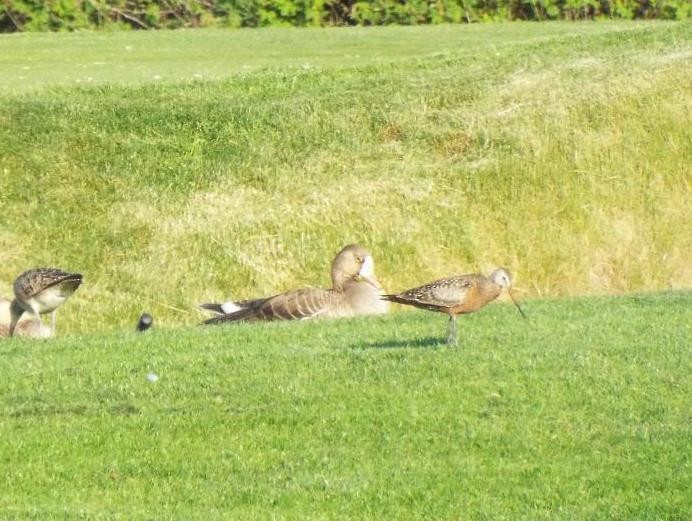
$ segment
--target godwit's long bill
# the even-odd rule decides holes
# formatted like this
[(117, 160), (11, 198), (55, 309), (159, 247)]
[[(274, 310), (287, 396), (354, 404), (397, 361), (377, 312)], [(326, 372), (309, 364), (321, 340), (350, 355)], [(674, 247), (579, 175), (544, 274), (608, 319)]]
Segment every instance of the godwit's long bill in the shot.
[(455, 276), (438, 280), (397, 294), (386, 295), (382, 297), (389, 301), (447, 314), (450, 318), (448, 329), (447, 344), (451, 346), (458, 346), (456, 320), (459, 315), (475, 312), (497, 298), (505, 288), (522, 316), (527, 317), (511, 292), (512, 284), (511, 274), (505, 268), (498, 268), (488, 277), (478, 273)]

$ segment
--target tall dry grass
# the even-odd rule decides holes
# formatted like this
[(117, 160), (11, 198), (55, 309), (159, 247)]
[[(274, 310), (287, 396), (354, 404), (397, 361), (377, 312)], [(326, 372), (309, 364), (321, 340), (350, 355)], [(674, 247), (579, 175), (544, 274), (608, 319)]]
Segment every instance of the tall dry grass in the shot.
[[(343, 244), (358, 241), (372, 248), (380, 277), (388, 289), (400, 289), (449, 274), (506, 266), (516, 273), (516, 284), (524, 297), (652, 291), (692, 287), (690, 186), (692, 157), (692, 33), (689, 25), (652, 24), (574, 36), (575, 26), (565, 26), (565, 33), (517, 40), (502, 25), (472, 30), (477, 42), (433, 55), (356, 68), (272, 68), (217, 81), (172, 84), (41, 89), (30, 94), (0, 96), (0, 199), (0, 295), (7, 295), (13, 277), (28, 266), (48, 264), (85, 272), (85, 283), (60, 319), (67, 331), (129, 326), (143, 309), (152, 312), (160, 324), (196, 323), (201, 317), (194, 304), (208, 299), (257, 296), (301, 285), (327, 285), (330, 258)], [(392, 44), (400, 40), (401, 32), (392, 31)], [(387, 30), (377, 32), (380, 46)]]

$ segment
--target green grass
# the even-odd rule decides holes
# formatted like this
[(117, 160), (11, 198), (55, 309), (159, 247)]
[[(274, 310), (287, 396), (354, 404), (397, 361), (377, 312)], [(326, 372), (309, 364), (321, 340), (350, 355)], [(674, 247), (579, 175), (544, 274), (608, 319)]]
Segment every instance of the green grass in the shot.
[(211, 81), (234, 77), (240, 74), (281, 67), (330, 69), (408, 61), (412, 58), (425, 59), (436, 55), (459, 51), (471, 52), (487, 50), (489, 36), (498, 35), (491, 44), (501, 46), (548, 41), (555, 37), (601, 35), (615, 32), (640, 30), (646, 25), (628, 22), (607, 24), (542, 24), (540, 28), (519, 24), (508, 24), (491, 28), (480, 26), (395, 27), (324, 29), (258, 29), (233, 31), (210, 30), (145, 32), (55, 33), (2, 35), (0, 42), (0, 66), (4, 72), (0, 79), (0, 90), (7, 92), (24, 92), (42, 87), (59, 85), (76, 86), (119, 83), (129, 86), (140, 83), (166, 83), (199, 80)]
[[(444, 348), (445, 316), (419, 312), (379, 318), (153, 331), (148, 333), (97, 334), (35, 342), (17, 339), (0, 344), (0, 518), (5, 519), (279, 519), (658, 520), (683, 520), (692, 517), (690, 458), (691, 451), (692, 295), (688, 291), (625, 297), (535, 300), (525, 304), (529, 320), (524, 322), (510, 303), (496, 304), (460, 320), (462, 349)], [(153, 384), (146, 379), (151, 371), (161, 378)]]
[(331, 256), (346, 243), (358, 241), (373, 249), (380, 278), (389, 290), (399, 290), (446, 275), (508, 266), (524, 298), (676, 289), (692, 287), (690, 221), (690, 161), (692, 150), (692, 23), (515, 24), (397, 28), (129, 33), (25, 34), (0, 37), (0, 215), (0, 296), (9, 296), (11, 282), (23, 269), (46, 264), (84, 273), (86, 282), (57, 318), (61, 334), (128, 328), (143, 310), (151, 311), (160, 325), (194, 324), (200, 320), (194, 304), (208, 299), (252, 297), (303, 285), (326, 285)]
[[(692, 517), (690, 454), (692, 295), (687, 291), (659, 291), (692, 287), (690, 223), (690, 159), (692, 155), (692, 24), (591, 23), (350, 29), (11, 35), (0, 39), (0, 296), (9, 296), (12, 280), (27, 267), (46, 265), (84, 272), (85, 284), (58, 314), (58, 336), (50, 341), (4, 340), (0, 345), (0, 519), (292, 519), (685, 520)], [(445, 316), (417, 312), (349, 320), (200, 329), (195, 304), (212, 298), (257, 296), (305, 284), (326, 285), (330, 258), (343, 245), (356, 240), (373, 249), (380, 278), (391, 291), (455, 273), (506, 265), (513, 271), (530, 320), (523, 321), (511, 304), (496, 304), (460, 320), (462, 350), (444, 348)], [(143, 309), (153, 313), (157, 328), (139, 337), (131, 330)], [(561, 296), (627, 292), (640, 294), (557, 299)]]

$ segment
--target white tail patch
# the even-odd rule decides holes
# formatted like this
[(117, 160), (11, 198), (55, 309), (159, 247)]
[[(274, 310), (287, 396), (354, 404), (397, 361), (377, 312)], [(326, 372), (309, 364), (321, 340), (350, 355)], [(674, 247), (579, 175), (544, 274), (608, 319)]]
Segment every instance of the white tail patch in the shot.
[(228, 301), (224, 303), (221, 306), (222, 311), (226, 314), (230, 314), (240, 310), (243, 309), (232, 301)]
[(359, 272), (360, 277), (372, 277), (374, 274), (374, 261), (371, 255), (367, 255)]

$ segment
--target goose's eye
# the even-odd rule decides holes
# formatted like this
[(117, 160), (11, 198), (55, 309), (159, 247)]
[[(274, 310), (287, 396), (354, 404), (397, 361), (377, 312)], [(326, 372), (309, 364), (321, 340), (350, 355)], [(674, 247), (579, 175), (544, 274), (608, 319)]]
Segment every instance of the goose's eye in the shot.
[(360, 255), (356, 256), (357, 263), (358, 262), (362, 264), (364, 262), (364, 258), (361, 256)]

